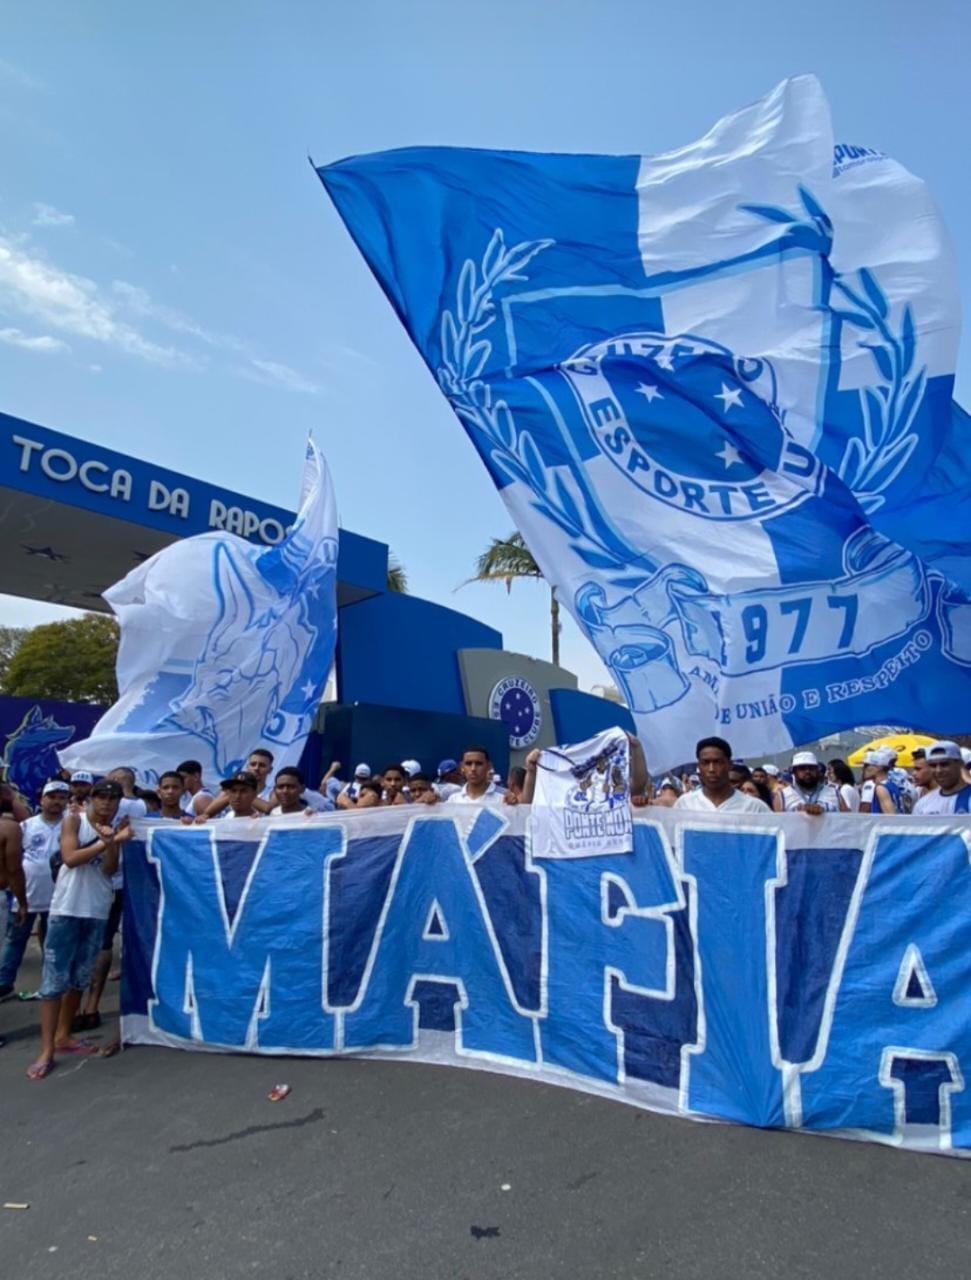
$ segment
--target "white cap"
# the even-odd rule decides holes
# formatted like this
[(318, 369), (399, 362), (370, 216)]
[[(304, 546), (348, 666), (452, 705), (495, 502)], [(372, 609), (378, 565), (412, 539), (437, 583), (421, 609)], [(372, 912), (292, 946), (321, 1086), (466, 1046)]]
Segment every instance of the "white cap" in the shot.
[(792, 760), (792, 768), (807, 766), (818, 767), (818, 760), (814, 753), (810, 751), (802, 751), (795, 754)]
[(84, 783), (93, 784), (94, 778), (92, 772), (80, 770), (76, 771), (71, 774), (70, 781), (74, 783)]
[(870, 762), (880, 768), (889, 768), (896, 762), (897, 754), (891, 747), (879, 747), (868, 753), (872, 758)]
[(938, 740), (926, 748), (925, 758), (929, 761), (933, 759), (951, 759), (963, 761), (962, 751), (957, 744), (949, 740)]
[(780, 774), (779, 768), (773, 764), (766, 764), (761, 766), (764, 772), (771, 777), (778, 778)]
[(369, 765), (365, 763), (359, 763), (354, 770), (354, 777), (368, 779), (371, 777), (371, 769)]
[(70, 792), (68, 784), (61, 780), (53, 780), (46, 783), (43, 788), (41, 793), (42, 795), (55, 794), (62, 794)]
[(414, 759), (407, 759), (402, 761), (402, 767), (407, 776), (411, 777), (421, 772), (421, 766), (420, 762)]
[(960, 749), (963, 762), (966, 766), (971, 766), (971, 748), (963, 747)]
[(877, 752), (872, 749), (865, 752), (863, 759), (863, 765), (876, 765), (878, 762), (876, 758)]

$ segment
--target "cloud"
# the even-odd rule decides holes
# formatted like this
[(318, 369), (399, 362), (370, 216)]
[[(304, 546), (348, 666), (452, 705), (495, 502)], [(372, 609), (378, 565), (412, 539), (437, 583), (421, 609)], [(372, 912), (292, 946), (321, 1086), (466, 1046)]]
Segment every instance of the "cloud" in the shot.
[(145, 289), (121, 280), (116, 280), (111, 284), (114, 293), (130, 311), (141, 317), (154, 319), (165, 327), (174, 332), (192, 337), (212, 347), (237, 352), (245, 351), (245, 344), (239, 339), (231, 335), (208, 330), (178, 310), (155, 302)]
[(33, 207), (34, 211), (33, 225), (44, 227), (60, 227), (73, 226), (76, 220), (73, 214), (61, 211), (50, 205), (42, 202), (36, 202)]
[(307, 394), (319, 394), (320, 387), (285, 364), (263, 359), (252, 358), (248, 366), (238, 368), (240, 375), (254, 381), (269, 385), (277, 386), (290, 391)]
[(36, 91), (40, 91), (46, 88), (44, 83), (16, 65), (4, 59), (0, 59), (0, 79), (13, 84), (21, 88)]
[(99, 292), (97, 285), (89, 279), (60, 269), (11, 238), (0, 234), (0, 310), (15, 310), (59, 331), (95, 341), (151, 363), (171, 367), (198, 368), (201, 362), (181, 351), (152, 342), (119, 315), (115, 306)]
[(31, 336), (14, 327), (0, 328), (0, 341), (25, 350), (47, 353), (70, 352), (70, 346), (62, 340), (49, 335)]

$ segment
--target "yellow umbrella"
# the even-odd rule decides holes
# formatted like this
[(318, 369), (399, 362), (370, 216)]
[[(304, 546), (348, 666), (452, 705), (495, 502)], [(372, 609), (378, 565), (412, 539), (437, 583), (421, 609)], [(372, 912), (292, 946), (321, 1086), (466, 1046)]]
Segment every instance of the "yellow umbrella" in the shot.
[(879, 738), (865, 744), (859, 748), (848, 757), (848, 763), (854, 767), (862, 767), (866, 752), (882, 747), (889, 747), (897, 753), (897, 766), (907, 768), (914, 764), (912, 753), (914, 749), (921, 746), (926, 747), (937, 740), (927, 735), (908, 733), (903, 733)]

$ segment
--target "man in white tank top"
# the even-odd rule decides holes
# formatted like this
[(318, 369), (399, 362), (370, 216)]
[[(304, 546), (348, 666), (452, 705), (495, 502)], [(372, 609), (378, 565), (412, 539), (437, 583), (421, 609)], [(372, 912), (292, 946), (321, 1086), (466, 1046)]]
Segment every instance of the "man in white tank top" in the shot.
[(65, 814), (61, 834), (61, 863), (51, 903), (40, 991), (41, 1005), (41, 1051), (26, 1073), (31, 1080), (43, 1080), (53, 1068), (56, 1054), (82, 1054), (96, 1052), (95, 1046), (71, 1039), (71, 1026), (79, 1007), (82, 992), (90, 983), (113, 898), (111, 878), (118, 868), (121, 847), (132, 835), (127, 819), (118, 816), (123, 793), (120, 785), (109, 780), (96, 784), (82, 814)]

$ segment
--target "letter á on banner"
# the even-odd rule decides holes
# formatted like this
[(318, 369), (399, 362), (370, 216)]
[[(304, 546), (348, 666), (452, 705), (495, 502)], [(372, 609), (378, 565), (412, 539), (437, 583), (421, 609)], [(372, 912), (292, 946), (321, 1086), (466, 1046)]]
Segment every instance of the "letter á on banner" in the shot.
[(547, 1014), (540, 1027), (544, 1066), (615, 1084), (626, 1081), (624, 1031), (614, 1020), (610, 1001), (613, 981), (645, 999), (673, 1001), (676, 985), (674, 932), (671, 914), (685, 906), (674, 860), (662, 829), (651, 822), (635, 822), (633, 854), (543, 860), (547, 884), (548, 956), (545, 979)]
[(793, 1071), (781, 1058), (778, 1025), (775, 946), (775, 892), (788, 882), (783, 832), (768, 827), (733, 825), (723, 828), (685, 824), (678, 829), (679, 858), (685, 880), (691, 884), (691, 932), (695, 949), (694, 969), (698, 1015), (697, 1041), (682, 1048), (681, 1109), (764, 1127), (784, 1126), (791, 1117)]
[(971, 832), (966, 827), (920, 826), (911, 819), (888, 830), (873, 824), (829, 983), (817, 1044), (811, 1060), (799, 1066), (804, 1128), (856, 1130), (873, 1139), (940, 1149), (971, 1148), (971, 1102), (964, 1084), (971, 1060), (971, 1018), (968, 1014), (971, 985)]
[[(539, 1012), (519, 1006), (473, 863), (473, 851), (482, 853), (504, 827), (489, 811), (483, 810), (465, 841), (455, 819), (414, 817), (403, 834), (358, 993), (352, 1006), (337, 1011), (339, 1047), (346, 1050), (411, 1049), (418, 1047), (420, 1006), (415, 996), (416, 984), (429, 982), (452, 986), (459, 992), (455, 1005), (455, 1054), (535, 1065), (535, 1020)], [(484, 840), (477, 834), (480, 824), (487, 833)]]
[[(150, 1024), (156, 1031), (185, 1040), (241, 1050), (266, 1049), (315, 1053), (334, 1049), (334, 1019), (323, 1007), (324, 860), (343, 849), (343, 828), (303, 829), (272, 830), (257, 842), (234, 841), (229, 833), (209, 827), (196, 830), (149, 830), (146, 857), (158, 868), (160, 897), (153, 968), (153, 997), (149, 1007)], [(235, 912), (230, 920), (220, 860), (220, 844), (225, 856), (252, 857)]]

